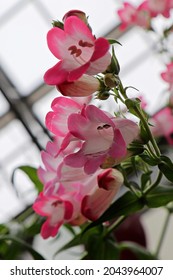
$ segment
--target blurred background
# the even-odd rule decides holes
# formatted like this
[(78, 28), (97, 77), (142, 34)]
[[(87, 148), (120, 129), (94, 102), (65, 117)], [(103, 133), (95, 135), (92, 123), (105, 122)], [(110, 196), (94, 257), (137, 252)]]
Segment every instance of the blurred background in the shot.
[[(137, 27), (131, 28), (122, 33), (119, 29), (119, 19), (116, 12), (122, 5), (124, 1), (118, 0), (81, 0), (63, 0), (0, 0), (0, 36), (1, 40), (0, 47), (0, 223), (5, 223), (17, 216), (32, 204), (38, 194), (33, 185), (21, 171), (15, 171), (15, 188), (11, 182), (11, 177), (15, 168), (21, 165), (30, 165), (37, 168), (41, 163), (40, 156), (40, 150), (44, 149), (49, 137), (44, 124), (45, 115), (50, 109), (51, 101), (60, 94), (52, 87), (45, 85), (43, 81), (43, 75), (48, 68), (55, 64), (56, 60), (47, 48), (46, 35), (51, 26), (52, 20), (61, 20), (63, 16), (68, 10), (77, 9), (84, 11), (89, 17), (89, 22), (95, 35), (118, 40), (123, 46), (115, 45), (115, 51), (121, 67), (120, 76), (125, 86), (133, 86), (138, 89), (140, 93), (144, 95), (147, 102), (149, 112), (156, 112), (166, 99), (167, 95), (163, 93), (165, 85), (158, 74), (163, 71), (164, 65), (163, 57), (159, 56), (157, 52), (157, 41), (153, 35)], [(145, 228), (149, 248), (154, 249), (157, 243), (166, 213), (162, 209), (148, 211), (142, 218), (142, 222)], [(34, 241), (34, 247), (47, 259), (53, 258), (55, 243), (50, 239), (46, 241), (37, 235)], [(173, 259), (173, 245), (172, 236), (173, 224), (172, 220), (167, 231), (166, 240), (162, 247), (160, 255), (162, 259)], [(60, 254), (55, 258), (64, 259), (72, 259), (79, 258), (81, 248)], [(56, 244), (56, 250), (66, 241), (70, 238), (70, 234), (63, 228)], [(163, 19), (158, 19), (158, 27), (165, 23)], [(140, 0), (133, 1), (129, 0), (128, 2), (140, 4)], [(110, 102), (109, 106), (115, 106)]]

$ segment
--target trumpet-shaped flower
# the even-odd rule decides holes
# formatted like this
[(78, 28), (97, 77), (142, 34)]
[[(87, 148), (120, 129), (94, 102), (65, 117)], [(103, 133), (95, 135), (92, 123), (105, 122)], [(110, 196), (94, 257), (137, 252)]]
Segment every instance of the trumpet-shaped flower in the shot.
[(111, 158), (113, 163), (118, 163), (127, 156), (127, 147), (133, 140), (137, 138), (139, 131), (138, 126), (132, 121), (120, 118), (116, 118), (93, 105), (85, 105), (82, 107), (78, 104), (66, 98), (61, 97), (54, 100), (52, 107), (54, 111), (53, 112), (49, 112), (46, 118), (46, 124), (49, 130), (53, 132), (57, 136), (65, 138), (62, 142), (61, 150), (65, 150), (71, 142), (77, 141), (78, 145), (78, 151), (71, 153), (64, 158), (65, 163), (73, 167), (84, 167), (85, 172), (89, 174), (94, 173), (98, 167), (102, 165), (104, 161)]
[(76, 16), (70, 16), (65, 19), (64, 26), (64, 31), (60, 28), (56, 27), (53, 28), (48, 32), (47, 37), (48, 46), (50, 50), (57, 59), (60, 60), (56, 65), (51, 68), (45, 73), (44, 78), (45, 82), (50, 85), (59, 85), (65, 82), (72, 82), (79, 79), (83, 74), (93, 75), (97, 74), (106, 70), (111, 61), (111, 56), (109, 52), (109, 42), (104, 38), (100, 38), (96, 39), (92, 34), (89, 28), (81, 19)]
[(58, 91), (60, 91), (64, 96), (77, 97), (88, 96), (99, 90), (100, 84), (97, 78), (95, 78), (92, 76), (87, 75), (83, 75), (82, 77), (75, 81), (71, 82), (67, 82), (67, 81), (57, 86)]
[(38, 173), (40, 179), (44, 185), (44, 190), (40, 193), (33, 206), (34, 211), (42, 216), (46, 217), (46, 220), (43, 225), (41, 231), (42, 238), (54, 237), (57, 233), (61, 225), (65, 223), (70, 223), (73, 225), (78, 225), (83, 223), (88, 219), (93, 220), (100, 216), (109, 206), (111, 203), (123, 182), (123, 177), (119, 171), (112, 169), (108, 169), (105, 171), (98, 169), (96, 173), (91, 176), (86, 174), (82, 168), (74, 168), (66, 165), (63, 160), (64, 155), (63, 152), (59, 153), (57, 160), (56, 155), (61, 143), (55, 137), (54, 142), (49, 142), (45, 152), (42, 152), (42, 159), (44, 164), (44, 168), (40, 167)]

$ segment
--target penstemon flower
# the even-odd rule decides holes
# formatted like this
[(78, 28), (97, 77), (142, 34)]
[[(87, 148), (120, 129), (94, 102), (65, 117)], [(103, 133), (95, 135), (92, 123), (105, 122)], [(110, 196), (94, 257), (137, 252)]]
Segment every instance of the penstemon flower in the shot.
[(64, 160), (66, 164), (75, 167), (84, 167), (85, 172), (88, 174), (94, 173), (98, 168), (98, 167), (106, 162), (110, 159), (112, 163), (111, 166), (125, 158), (127, 154), (127, 146), (138, 137), (139, 131), (137, 124), (132, 121), (126, 119), (114, 117), (107, 112), (105, 112), (93, 105), (84, 105), (81, 107), (75, 102), (62, 97), (54, 100), (52, 107), (54, 111), (47, 114), (46, 120), (47, 128), (57, 136), (64, 137), (61, 147), (63, 151), (73, 141), (81, 142), (81, 146), (77, 152), (67, 155)]
[[(39, 195), (32, 208), (40, 215), (48, 218), (42, 226), (41, 232), (42, 238), (54, 237), (63, 223), (70, 223), (73, 225), (79, 225), (83, 223), (87, 220), (95, 220), (106, 210), (114, 198), (123, 182), (123, 177), (119, 171), (114, 169), (108, 169), (104, 171), (100, 169), (92, 175), (88, 175), (81, 169), (67, 166), (63, 161), (64, 153), (60, 152), (58, 158), (56, 155), (60, 148), (60, 141), (56, 137), (53, 142), (49, 142), (45, 151), (42, 152), (42, 158), (45, 168), (39, 167), (38, 174), (40, 179), (44, 185), (44, 189)], [(74, 150), (74, 146), (69, 148)]]
[(83, 74), (94, 75), (102, 72), (106, 70), (111, 61), (111, 56), (109, 52), (109, 42), (104, 38), (100, 38), (96, 39), (87, 25), (81, 19), (76, 16), (68, 16), (65, 20), (64, 25), (64, 29), (57, 27), (52, 28), (47, 35), (47, 40), (48, 46), (50, 50), (57, 59), (60, 60), (56, 65), (51, 68), (45, 73), (44, 78), (45, 82), (50, 85), (56, 85), (58, 86), (64, 83), (73, 82), (81, 78)]

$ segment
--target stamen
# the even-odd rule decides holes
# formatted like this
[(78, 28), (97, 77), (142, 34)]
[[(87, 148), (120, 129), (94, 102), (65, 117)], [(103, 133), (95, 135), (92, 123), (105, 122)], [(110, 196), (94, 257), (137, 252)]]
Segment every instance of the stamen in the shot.
[(84, 47), (93, 47), (93, 44), (86, 41), (81, 40), (78, 42), (79, 46)]
[(77, 48), (74, 44), (72, 47), (71, 45), (68, 49), (70, 52), (71, 50), (71, 55), (76, 55), (76, 57), (78, 57), (82, 54), (82, 50)]
[(56, 200), (58, 201), (54, 201), (51, 205), (54, 207), (56, 207), (60, 204), (62, 204), (62, 201)]

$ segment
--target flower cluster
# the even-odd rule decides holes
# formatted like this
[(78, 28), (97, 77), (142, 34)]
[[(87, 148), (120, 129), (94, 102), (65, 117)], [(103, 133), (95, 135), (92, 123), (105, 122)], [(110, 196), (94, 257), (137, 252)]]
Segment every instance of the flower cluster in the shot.
[[(172, 119), (173, 121), (173, 112), (171, 108), (173, 107), (173, 68), (172, 55), (169, 49), (169, 39), (173, 33), (173, 28), (172, 24), (168, 27), (167, 25), (165, 29), (162, 26), (162, 35), (159, 39), (160, 43), (160, 47), (159, 52), (161, 54), (166, 53), (168, 62), (165, 64), (166, 70), (160, 73), (161, 79), (168, 84), (168, 89), (169, 96), (167, 104), (163, 104), (159, 112), (154, 113), (150, 119), (150, 123), (154, 126), (150, 127), (152, 132), (155, 137), (165, 137), (169, 145), (173, 144), (172, 138), (173, 128)], [(170, 18), (173, 7), (173, 0), (146, 0), (137, 6), (135, 6), (127, 2), (124, 2), (124, 6), (117, 12), (120, 18), (121, 22), (120, 29), (123, 30), (131, 26), (138, 26), (144, 29), (152, 31), (156, 36), (157, 34), (151, 22), (158, 16), (161, 15), (166, 18)], [(145, 108), (146, 110), (146, 103)]]
[[(60, 24), (57, 23), (48, 33), (47, 40), (50, 51), (59, 59), (58, 63), (46, 72), (44, 78), (46, 83), (50, 85), (55, 85), (58, 90), (64, 95), (69, 97), (58, 97), (53, 100), (52, 105), (52, 110), (46, 115), (46, 124), (47, 128), (54, 136), (54, 141), (48, 143), (45, 151), (42, 152), (42, 160), (45, 168), (40, 167), (38, 171), (38, 175), (44, 186), (43, 191), (39, 194), (32, 208), (40, 215), (46, 217), (46, 220), (42, 227), (41, 232), (44, 239), (56, 235), (61, 225), (65, 223), (69, 223), (73, 225), (79, 225), (89, 220), (97, 220), (109, 206), (114, 199), (119, 189), (123, 182), (123, 175), (114, 167), (132, 154), (127, 148), (131, 142), (139, 137), (139, 129), (137, 124), (130, 120), (112, 115), (108, 112), (102, 110), (89, 102), (91, 94), (98, 91), (102, 88), (111, 89), (103, 82), (108, 79), (109, 74), (108, 69), (111, 63), (112, 59), (109, 49), (110, 43), (104, 38), (100, 38), (96, 39), (87, 23), (86, 18), (84, 13), (80, 11), (70, 11), (63, 18), (64, 22)], [(102, 76), (95, 76), (98, 74)]]
[(140, 5), (136, 6), (133, 5), (127, 2), (124, 2), (124, 7), (118, 10), (118, 14), (121, 20), (121, 29), (123, 30), (132, 25), (136, 25), (142, 27), (146, 29), (151, 29), (151, 19), (156, 17), (161, 14), (162, 15), (167, 18), (170, 17), (170, 11), (173, 7), (173, 1), (171, 0), (144, 0)]

